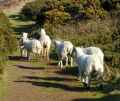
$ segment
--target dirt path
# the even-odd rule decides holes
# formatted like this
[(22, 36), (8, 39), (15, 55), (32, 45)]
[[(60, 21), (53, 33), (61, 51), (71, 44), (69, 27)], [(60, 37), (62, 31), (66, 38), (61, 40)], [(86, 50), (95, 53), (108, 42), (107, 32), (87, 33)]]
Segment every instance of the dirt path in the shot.
[[(8, 64), (11, 64), (7, 67), (8, 79), (7, 77), (8, 83), (6, 100), (4, 101), (102, 101), (113, 101), (113, 99), (117, 99), (114, 101), (119, 101), (120, 95), (120, 93), (116, 93), (115, 91), (115, 95), (111, 96), (109, 92), (113, 91), (113, 89), (108, 86), (110, 88), (105, 87), (106, 91), (102, 91), (95, 87), (93, 87), (89, 90), (84, 89), (81, 85), (81, 83), (76, 80), (76, 74), (73, 74), (69, 71), (75, 72), (75, 68), (71, 68), (71, 70), (62, 71), (55, 65), (57, 64), (49, 63), (49, 64), (41, 62), (37, 62), (33, 63), (20, 61), (12, 61)], [(47, 65), (42, 65), (45, 64)]]
[[(7, 68), (8, 74), (8, 87), (7, 100), (5, 101), (45, 101), (61, 101), (63, 100), (68, 101), (72, 101), (71, 99), (78, 98), (82, 95), (80, 94), (82, 93), (78, 92), (78, 89), (71, 86), (70, 87), (68, 83), (72, 83), (75, 81), (74, 77), (62, 76), (58, 74), (55, 73), (57, 69), (46, 69), (39, 67), (31, 67), (31, 65), (27, 63), (22, 63), (24, 62), (20, 63), (18, 64), (20, 65), (12, 65)], [(64, 81), (66, 80), (67, 82)], [(84, 96), (84, 93), (83, 94)]]
[[(46, 67), (42, 66), (38, 65), (39, 66), (33, 66), (33, 62), (31, 65), (29, 62), (12, 62), (10, 66), (7, 68), (8, 76), (8, 89), (7, 94), (6, 101), (64, 101), (80, 101), (75, 99), (81, 99), (94, 97), (95, 98), (103, 96), (105, 94), (100, 93), (96, 93), (96, 89), (92, 89), (91, 91), (87, 91), (81, 87), (80, 83), (76, 80), (76, 76), (68, 74), (65, 73), (53, 65), (45, 66)], [(39, 64), (41, 63), (36, 63)]]

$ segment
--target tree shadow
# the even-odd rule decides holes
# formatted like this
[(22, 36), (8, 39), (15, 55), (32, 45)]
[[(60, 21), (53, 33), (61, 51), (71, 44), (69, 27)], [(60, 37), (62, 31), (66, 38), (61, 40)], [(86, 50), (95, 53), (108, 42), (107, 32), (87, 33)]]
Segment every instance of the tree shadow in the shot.
[(9, 18), (15, 20), (22, 20), (22, 16), (21, 16), (18, 14), (14, 15), (10, 15)]
[(120, 99), (120, 94), (113, 94), (115, 95), (108, 94), (108, 95), (101, 98), (95, 99), (89, 98), (85, 98), (75, 99), (71, 101), (119, 101)]
[(57, 74), (66, 75), (77, 76), (78, 72), (78, 68), (76, 67), (66, 67), (65, 70), (58, 71), (56, 72)]
[(32, 20), (28, 18), (23, 16), (20, 14), (14, 14), (12, 15), (11, 15), (8, 17), (14, 20), (25, 21), (30, 21)]
[[(25, 32), (29, 32), (29, 33), (35, 29), (36, 29), (36, 24), (34, 23), (31, 24), (18, 26), (19, 27), (13, 27), (13, 30), (18, 33)], [(26, 22), (27, 24), (27, 21), (33, 21), (29, 19), (24, 17), (20, 14), (15, 14), (17, 15), (11, 15), (8, 17), (14, 20), (21, 21), (23, 21), (25, 23)], [(18, 23), (19, 23), (19, 22), (18, 21)]]
[(21, 33), (24, 32), (28, 32), (29, 33), (33, 31), (35, 26), (35, 24), (30, 24), (28, 25), (22, 25), (18, 27), (15, 27), (13, 28), (15, 32)]
[(9, 61), (10, 60), (19, 61), (27, 61), (29, 59), (27, 57), (17, 56), (8, 56)]
[[(81, 82), (79, 87), (79, 85), (77, 86), (71, 85), (71, 83), (76, 82), (78, 81), (74, 78), (61, 76), (51, 77), (46, 77), (30, 76), (23, 76), (23, 80), (24, 79), (26, 80), (14, 81), (17, 82), (23, 82), (30, 83), (35, 86), (37, 86), (49, 88), (49, 87), (53, 88), (57, 88), (62, 89), (68, 91), (78, 92), (82, 91), (99, 92), (106, 94), (111, 92), (115, 90), (116, 88), (115, 89), (114, 85), (108, 83), (104, 84), (102, 88), (98, 86), (91, 86), (90, 89), (84, 88), (85, 87), (81, 86)], [(68, 82), (67, 84), (65, 83)]]
[(26, 69), (30, 70), (28, 69), (35, 70), (44, 70), (46, 68), (42, 67), (35, 67), (27, 65), (14, 65), (17, 67), (21, 69)]
[[(62, 89), (68, 91), (78, 92), (83, 91), (88, 91), (92, 92), (96, 91), (104, 93), (107, 93), (113, 91), (113, 89), (108, 89), (110, 90), (106, 89), (102, 89), (98, 87), (93, 86), (89, 89), (85, 88), (81, 86), (81, 84), (80, 82), (80, 86), (77, 86), (69, 85), (73, 82), (77, 82), (77, 80), (73, 78), (63, 77), (58, 76), (60, 77), (45, 77), (31, 76), (23, 76), (23, 80), (24, 79), (26, 80), (14, 81), (17, 82), (23, 82), (30, 83), (35, 86), (37, 86), (49, 88), (49, 87), (52, 88), (57, 88)], [(65, 84), (65, 81), (68, 82), (70, 83)], [(106, 88), (106, 86), (109, 86), (107, 85), (103, 86)]]
[[(62, 89), (66, 91), (79, 92), (83, 91), (81, 92), (86, 91), (88, 90), (82, 87), (77, 87), (71, 86), (61, 83), (52, 82), (46, 81), (38, 81), (40, 82), (33, 80), (19, 80), (21, 81), (16, 81), (14, 82), (19, 82), (30, 83), (35, 86), (49, 88), (55, 88)], [(97, 91), (95, 90), (97, 89), (93, 88), (88, 91)]]
[(59, 64), (57, 62), (53, 62), (53, 61), (48, 64), (51, 66), (57, 66)]
[(60, 77), (46, 77), (48, 78), (43, 77), (31, 76), (24, 76), (23, 78), (29, 79), (32, 80), (40, 80), (53, 81), (66, 81), (68, 82), (73, 81), (77, 81), (73, 78), (63, 77), (58, 76)]

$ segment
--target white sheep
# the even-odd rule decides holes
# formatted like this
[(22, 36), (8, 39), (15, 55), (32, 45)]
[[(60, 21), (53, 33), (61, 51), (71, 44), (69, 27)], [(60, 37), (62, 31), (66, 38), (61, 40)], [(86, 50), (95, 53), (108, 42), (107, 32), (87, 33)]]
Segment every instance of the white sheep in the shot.
[(88, 47), (86, 48), (82, 48), (84, 53), (89, 54), (87, 55), (92, 54), (96, 54), (99, 58), (103, 66), (104, 64), (104, 54), (102, 50), (100, 48), (96, 47)]
[(42, 54), (45, 58), (46, 56), (49, 61), (49, 56), (51, 44), (51, 40), (49, 36), (46, 34), (45, 29), (42, 28), (41, 31), (40, 35), (40, 39), (39, 39), (43, 48), (42, 49)]
[(63, 67), (63, 62), (61, 61), (65, 60), (66, 62), (66, 66), (68, 66), (68, 55), (70, 55), (71, 56), (70, 59), (71, 67), (73, 64), (73, 60), (71, 54), (73, 49), (73, 44), (69, 41), (64, 41), (54, 40), (55, 48), (56, 48), (56, 52), (58, 56), (59, 60), (58, 64), (62, 69)]
[(78, 66), (78, 77), (81, 77), (82, 82), (85, 83), (85, 84), (88, 88), (90, 85), (91, 74), (93, 71), (97, 72), (97, 73), (101, 78), (103, 76), (104, 68), (104, 67), (99, 58), (98, 55), (94, 54), (89, 55), (85, 53), (84, 54), (83, 48), (77, 47), (74, 48), (72, 53), (76, 62)]
[(30, 53), (33, 53), (34, 55), (38, 54), (39, 56), (41, 53), (42, 47), (40, 41), (36, 39), (29, 39), (28, 37), (28, 33), (23, 33), (22, 40), (21, 53), (22, 57), (24, 55), (28, 57), (29, 59)]

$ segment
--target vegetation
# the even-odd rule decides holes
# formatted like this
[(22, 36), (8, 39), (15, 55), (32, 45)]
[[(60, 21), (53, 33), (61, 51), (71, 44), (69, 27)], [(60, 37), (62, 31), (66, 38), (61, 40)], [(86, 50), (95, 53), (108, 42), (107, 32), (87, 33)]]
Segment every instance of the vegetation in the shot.
[[(68, 68), (64, 71), (57, 71), (53, 69), (53, 75), (51, 68), (45, 68), (49, 66), (53, 68), (55, 67), (52, 65), (57, 65), (56, 61), (51, 61), (50, 60), (51, 64), (46, 63), (46, 61), (40, 61), (40, 63), (33, 62), (19, 61), (10, 61), (10, 65), (15, 66), (8, 69), (9, 74), (13, 74), (15, 75), (10, 75), (9, 79), (12, 80), (15, 76), (14, 81), (22, 80), (24, 81), (23, 83), (20, 81), (23, 85), (31, 84), (31, 87), (28, 86), (28, 91), (34, 89), (38, 90), (38, 85), (42, 92), (44, 88), (45, 93), (49, 91), (54, 94), (56, 90), (59, 91), (63, 91), (68, 90), (68, 92), (72, 91), (74, 94), (74, 90), (79, 93), (83, 99), (84, 100), (105, 100), (113, 98), (117, 100), (118, 100), (119, 95), (115, 95), (115, 98), (112, 91), (116, 90), (120, 90), (119, 87), (119, 81), (120, 81), (118, 74), (119, 76), (119, 68), (111, 68), (112, 67), (120, 67), (120, 24), (119, 17), (120, 19), (119, 7), (119, 3), (114, 0), (37, 0), (24, 6), (22, 10), (20, 15), (11, 15), (10, 18), (18, 29), (22, 32), (29, 28), (34, 31), (32, 33), (38, 34), (35, 32), (40, 31), (39, 27), (44, 27), (49, 35), (53, 38), (58, 38), (64, 40), (68, 40), (73, 41), (74, 45), (81, 46), (96, 46), (101, 47), (105, 54), (105, 62), (109, 64), (111, 70), (109, 73), (112, 74), (113, 72), (116, 78), (112, 77), (112, 80), (109, 82), (105, 82), (105, 86), (103, 90), (99, 90), (95, 88), (94, 81), (93, 84), (93, 91), (88, 92), (81, 90), (81, 86), (80, 82), (75, 81), (72, 79), (76, 79), (76, 73), (77, 68)], [(16, 39), (14, 33), (11, 28), (11, 25), (7, 17), (0, 10), (0, 60), (0, 77), (4, 70), (4, 64), (7, 56), (16, 49), (17, 44)], [(4, 89), (3, 90), (4, 82), (0, 81), (0, 99), (3, 95)], [(36, 22), (36, 26), (31, 27), (30, 23), (24, 21), (27, 20), (31, 20)], [(23, 80), (23, 76), (27, 73), (31, 74), (25, 79)], [(15, 89), (19, 86), (9, 86)], [(31, 70), (36, 70), (39, 72), (31, 72)], [(55, 58), (53, 53), (51, 58)], [(89, 99), (84, 99), (87, 95)], [(20, 70), (24, 73), (19, 74)], [(13, 54), (18, 56), (18, 53)], [(75, 99), (78, 100), (82, 100), (82, 99)], [(42, 68), (44, 70), (41, 72)], [(14, 82), (15, 84), (19, 82)], [(37, 26), (37, 28), (33, 28)], [(30, 78), (30, 82), (28, 82), (29, 80)], [(39, 71), (40, 68), (40, 73)], [(24, 100), (24, 95), (23, 98)], [(80, 88), (80, 92), (79, 91)]]
[(0, 74), (3, 73), (4, 68), (4, 64), (7, 58), (6, 56), (10, 53), (14, 51), (15, 50), (17, 45), (16, 42), (17, 42), (12, 30), (11, 31), (10, 24), (10, 23), (8, 19), (3, 13), (4, 12), (0, 11)]
[(120, 23), (119, 19), (120, 3), (115, 0), (37, 0), (29, 4), (25, 5), (21, 12), (23, 16), (23, 17), (27, 17), (32, 20), (36, 21), (36, 25), (37, 24), (41, 26), (44, 26), (51, 37), (58, 38), (60, 38), (70, 40), (76, 45), (89, 46), (93, 45), (101, 47), (104, 50), (105, 54), (106, 61), (113, 66), (118, 67), (120, 62), (120, 37), (119, 33), (120, 27), (119, 28)]

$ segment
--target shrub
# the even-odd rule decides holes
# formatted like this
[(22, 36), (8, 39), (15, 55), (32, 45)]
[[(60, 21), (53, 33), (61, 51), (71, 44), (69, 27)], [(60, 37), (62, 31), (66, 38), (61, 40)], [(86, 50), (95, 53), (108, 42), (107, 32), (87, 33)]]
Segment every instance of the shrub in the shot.
[[(60, 21), (66, 19), (66, 17), (71, 18), (73, 19), (71, 20), (80, 20), (84, 18), (104, 18), (107, 14), (107, 13), (103, 8), (102, 9), (100, 4), (101, 4), (100, 0), (81, 0), (77, 1), (73, 0), (44, 0), (46, 1), (40, 0), (36, 0), (35, 2), (29, 3), (23, 7), (21, 14), (22, 14), (27, 17), (33, 20), (35, 20), (40, 23), (44, 24), (46, 19), (42, 19), (44, 18), (48, 18), (50, 17), (51, 19), (49, 19), (50, 21), (53, 18), (55, 18), (51, 21), (56, 21), (55, 19), (59, 20), (61, 20), (57, 22), (62, 22)], [(55, 17), (61, 18), (63, 19), (58, 19)]]
[(10, 24), (8, 18), (4, 15), (2, 11), (0, 11), (0, 70), (1, 74), (2, 72), (4, 68), (5, 67), (3, 67), (6, 60), (6, 56), (10, 53), (12, 53), (15, 49), (16, 51), (17, 45), (17, 41), (14, 34), (13, 33), (13, 32), (10, 27)]

